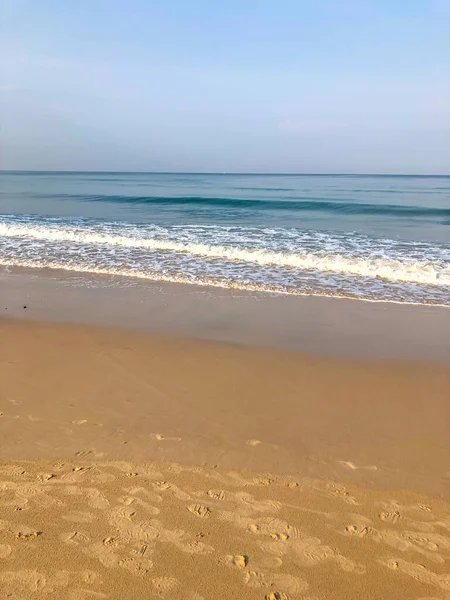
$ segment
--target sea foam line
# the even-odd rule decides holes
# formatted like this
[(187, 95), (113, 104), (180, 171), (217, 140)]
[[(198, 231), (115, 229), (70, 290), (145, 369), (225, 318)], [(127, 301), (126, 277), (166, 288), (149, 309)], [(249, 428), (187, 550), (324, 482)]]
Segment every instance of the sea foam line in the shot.
[(75, 264), (48, 262), (41, 264), (26, 260), (13, 261), (0, 259), (0, 265), (6, 267), (33, 269), (48, 269), (58, 271), (75, 272), (81, 274), (132, 278), (167, 283), (184, 284), (259, 293), (267, 293), (285, 296), (314, 297), (327, 298), (341, 300), (352, 300), (371, 303), (381, 303), (442, 308), (450, 309), (450, 305), (439, 303), (387, 299), (383, 298), (377, 299), (348, 294), (332, 294), (320, 291), (288, 289), (266, 286), (262, 284), (240, 283), (230, 281), (223, 279), (214, 279), (206, 277), (198, 277), (192, 278), (137, 271), (95, 267)]
[(80, 244), (91, 244), (174, 252), (209, 258), (251, 263), (263, 266), (276, 266), (360, 276), (370, 278), (383, 279), (389, 281), (445, 286), (450, 286), (450, 265), (442, 266), (435, 263), (422, 263), (417, 261), (409, 264), (397, 260), (376, 258), (370, 259), (352, 258), (339, 255), (320, 255), (309, 252), (287, 253), (283, 252), (231, 247), (220, 245), (209, 245), (201, 243), (187, 243), (151, 238), (138, 238), (50, 227), (4, 224), (0, 224), (0, 236), (8, 238), (23, 238), (54, 242), (66, 242)]

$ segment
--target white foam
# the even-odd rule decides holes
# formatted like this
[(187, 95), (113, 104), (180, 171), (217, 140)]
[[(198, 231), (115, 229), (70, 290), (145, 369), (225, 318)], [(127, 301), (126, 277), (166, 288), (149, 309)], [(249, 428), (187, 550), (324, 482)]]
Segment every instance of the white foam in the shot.
[(7, 238), (22, 238), (46, 241), (90, 245), (114, 246), (127, 248), (146, 249), (150, 251), (163, 251), (230, 261), (250, 263), (262, 266), (278, 266), (282, 267), (358, 276), (375, 279), (381, 279), (393, 282), (404, 282), (428, 285), (450, 286), (450, 265), (442, 262), (412, 260), (407, 258), (400, 260), (389, 258), (365, 258), (299, 250), (295, 252), (270, 251), (266, 250), (200, 243), (151, 238), (130, 237), (71, 228), (53, 227), (35, 225), (0, 223), (0, 236)]
[(186, 284), (236, 290), (275, 294), (280, 295), (287, 295), (341, 299), (349, 299), (372, 303), (402, 304), (417, 306), (429, 306), (450, 309), (450, 305), (440, 303), (435, 301), (429, 302), (398, 300), (383, 298), (367, 298), (345, 293), (335, 294), (322, 291), (283, 289), (261, 284), (239, 283), (226, 280), (203, 277), (187, 278), (187, 277), (131, 270), (126, 270), (118, 268), (99, 268), (82, 264), (49, 262), (42, 264), (27, 260), (5, 260), (1, 259), (0, 265), (7, 267), (16, 267), (36, 269), (44, 268), (53, 270), (75, 272), (83, 274), (129, 277), (151, 281)]

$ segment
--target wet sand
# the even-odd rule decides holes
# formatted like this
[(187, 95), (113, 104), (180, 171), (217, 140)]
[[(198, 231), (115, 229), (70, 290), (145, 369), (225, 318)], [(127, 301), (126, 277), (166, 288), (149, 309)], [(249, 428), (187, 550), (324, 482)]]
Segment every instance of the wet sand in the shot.
[(386, 359), (399, 359), (450, 364), (450, 308), (379, 303), (321, 297), (284, 296), (168, 283), (136, 282), (127, 278), (70, 274), (64, 272), (17, 269), (9, 273), (0, 270), (0, 317), (95, 325), (137, 331), (254, 346), (293, 350), (313, 355)]

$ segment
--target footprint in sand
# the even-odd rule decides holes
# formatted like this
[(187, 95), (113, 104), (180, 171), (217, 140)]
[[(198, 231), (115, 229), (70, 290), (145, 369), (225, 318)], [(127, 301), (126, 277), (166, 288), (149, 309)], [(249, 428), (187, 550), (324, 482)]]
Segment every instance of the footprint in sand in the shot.
[(423, 533), (419, 532), (411, 532), (407, 531), (403, 533), (404, 539), (410, 542), (414, 545), (419, 547), (425, 550), (436, 551), (440, 549), (450, 551), (450, 540), (446, 537), (436, 533), (428, 532), (427, 535), (423, 535)]
[(297, 597), (308, 589), (309, 584), (303, 580), (292, 575), (279, 573), (275, 574), (265, 574), (261, 572), (251, 570), (244, 573), (244, 583), (250, 587), (257, 588), (271, 588), (275, 590), (267, 594), (264, 599), (277, 600), (289, 600), (292, 596)]
[(73, 532), (65, 533), (61, 534), (60, 539), (64, 542), (70, 544), (77, 545), (89, 542), (89, 537), (86, 533), (78, 531), (71, 531)]
[(272, 533), (270, 537), (275, 540), (280, 541), (286, 541), (290, 538), (289, 537), (286, 533)]
[(83, 451), (77, 451), (75, 454), (76, 457), (81, 458), (85, 458), (88, 456), (93, 454), (94, 453), (90, 450), (87, 450)]
[(293, 545), (294, 553), (299, 563), (306, 566), (311, 566), (326, 560), (334, 558), (335, 553), (329, 546), (323, 545), (318, 538), (306, 538), (308, 539), (297, 540)]
[(208, 489), (207, 494), (212, 499), (221, 501), (225, 499), (225, 492), (222, 490), (209, 490)]
[(126, 496), (124, 497), (120, 497), (118, 500), (120, 503), (126, 506), (130, 506), (132, 504), (136, 502), (136, 498), (135, 498), (131, 496)]
[(110, 536), (107, 537), (103, 539), (103, 544), (106, 546), (117, 546), (118, 544), (119, 543), (117, 538)]
[(263, 573), (252, 570), (248, 571), (248, 569), (244, 574), (243, 578), (244, 584), (250, 587), (257, 588), (270, 587)]
[(193, 504), (189, 506), (186, 509), (194, 515), (199, 518), (204, 518), (209, 517), (211, 511), (209, 507), (205, 505), (201, 504)]
[(450, 591), (450, 574), (438, 574), (431, 571), (421, 564), (411, 563), (401, 559), (392, 559), (386, 562), (380, 561), (379, 562), (392, 570), (397, 570), (412, 577), (412, 578), (421, 583), (434, 586), (445, 591)]
[(135, 515), (135, 511), (119, 510), (114, 509), (109, 516), (109, 521), (110, 525), (121, 537), (125, 542), (129, 542), (133, 541), (141, 543), (148, 543), (158, 538), (161, 533), (161, 527), (159, 522), (155, 520), (136, 521), (132, 520)]
[(37, 476), (39, 480), (39, 481), (43, 482), (48, 481), (56, 477), (56, 475), (51, 473), (44, 473), (46, 474), (41, 474)]
[(237, 500), (245, 506), (253, 509), (258, 512), (278, 512), (282, 506), (280, 502), (273, 500), (268, 499), (266, 500), (256, 500), (251, 494), (244, 492), (239, 492), (235, 494), (236, 501)]
[(387, 511), (383, 512), (382, 512), (378, 515), (380, 520), (391, 523), (391, 524), (395, 524), (402, 518), (400, 512), (396, 511), (392, 512)]
[(332, 497), (341, 499), (348, 504), (355, 505), (359, 505), (359, 502), (348, 492), (344, 486), (332, 483), (326, 485), (326, 488)]
[(171, 594), (182, 585), (177, 579), (170, 577), (159, 577), (151, 580), (151, 584), (154, 592), (159, 596), (163, 597), (169, 594)]
[(149, 545), (144, 543), (139, 546), (140, 547), (135, 549), (134, 548), (133, 553), (139, 557), (144, 557), (147, 553), (149, 549)]
[(89, 556), (96, 559), (104, 566), (108, 568), (111, 568), (119, 566), (119, 558), (114, 551), (112, 547), (106, 545), (102, 542), (98, 542), (88, 547), (83, 549), (83, 552)]
[(103, 580), (101, 576), (96, 572), (91, 570), (87, 570), (85, 571), (81, 571), (80, 573), (81, 579), (83, 582), (91, 585), (96, 584), (103, 584)]
[(348, 534), (362, 538), (369, 536), (374, 541), (378, 543), (383, 543), (391, 547), (401, 551), (414, 551), (423, 555), (434, 562), (439, 563), (443, 563), (446, 561), (439, 551), (450, 549), (450, 541), (445, 537), (437, 533), (429, 532), (426, 535), (422, 532), (382, 530), (381, 531), (369, 526), (357, 525), (352, 524), (345, 527)]
[(82, 474), (86, 473), (87, 471), (91, 470), (92, 467), (88, 466), (80, 466), (76, 467), (73, 467), (72, 470), (73, 473)]
[(366, 535), (370, 535), (375, 533), (374, 529), (368, 526), (357, 525), (353, 524), (350, 524), (346, 526), (346, 531), (350, 534), (359, 537), (365, 537)]
[(294, 489), (299, 487), (300, 486), (299, 482), (294, 481), (286, 484), (286, 487)]
[(130, 557), (122, 559), (116, 554), (111, 546), (107, 546), (100, 542), (93, 545), (91, 547), (84, 550), (85, 553), (99, 560), (100, 563), (109, 568), (119, 567), (127, 570), (137, 576), (145, 576), (153, 566), (152, 561), (141, 557), (137, 558), (132, 558)]
[(230, 567), (236, 567), (239, 569), (243, 569), (247, 566), (249, 561), (248, 556), (244, 555), (229, 555), (219, 560), (219, 564), (221, 564)]
[[(119, 499), (120, 503), (126, 506), (130, 506), (132, 504), (143, 508), (147, 514), (154, 516), (160, 514), (160, 509), (154, 506), (151, 502), (155, 502), (160, 503), (162, 500), (160, 496), (141, 487), (134, 487), (125, 489), (128, 495)], [(150, 501), (142, 499), (140, 495), (142, 495)]]
[[(55, 592), (56, 588), (66, 587), (69, 583), (69, 573), (66, 571), (60, 571), (53, 575), (47, 576), (35, 570), (19, 570), (0, 573), (0, 582), (3, 582), (9, 588), (14, 591), (27, 589), (31, 592), (39, 592), (42, 594), (49, 594)], [(11, 597), (8, 593), (5, 597)], [(16, 598), (15, 594), (13, 597)]]
[(275, 479), (271, 478), (266, 478), (262, 477), (264, 478), (256, 478), (253, 482), (257, 485), (261, 485), (268, 486), (275, 482)]
[(269, 535), (274, 540), (286, 542), (289, 538), (299, 538), (303, 537), (302, 532), (297, 528), (290, 525), (284, 520), (269, 517), (261, 519), (258, 523), (250, 523), (247, 528), (248, 531), (255, 534)]
[(87, 497), (87, 502), (90, 507), (97, 509), (104, 510), (109, 508), (109, 502), (102, 493), (98, 490), (94, 488), (89, 488), (84, 491)]
[(306, 581), (292, 575), (279, 573), (270, 576), (271, 587), (272, 587), (279, 591), (272, 592), (277, 600), (281, 599), (284, 600), (290, 600), (291, 597), (298, 597), (299, 594), (303, 594), (308, 589), (309, 585)]
[(169, 489), (171, 488), (171, 484), (169, 482), (165, 481), (158, 481), (153, 484), (157, 487), (157, 488), (164, 491)]
[(320, 539), (312, 537), (305, 538), (301, 537), (290, 539), (281, 544), (277, 541), (261, 541), (259, 544), (264, 551), (281, 558), (287, 555), (297, 564), (301, 566), (311, 567), (325, 561), (335, 561), (343, 571), (361, 574), (365, 572), (365, 566), (357, 564), (343, 556), (336, 550), (326, 545), (322, 544)]

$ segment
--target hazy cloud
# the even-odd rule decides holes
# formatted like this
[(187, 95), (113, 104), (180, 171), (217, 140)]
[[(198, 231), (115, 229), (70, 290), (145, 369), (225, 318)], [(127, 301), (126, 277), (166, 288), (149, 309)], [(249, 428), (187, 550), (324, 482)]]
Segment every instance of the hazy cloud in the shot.
[(307, 133), (324, 132), (332, 130), (343, 129), (349, 127), (351, 124), (344, 122), (334, 121), (300, 120), (293, 120), (289, 119), (282, 122), (277, 126), (280, 131), (300, 133)]
[(4, 93), (13, 92), (19, 90), (19, 87), (15, 85), (11, 84), (0, 84), (0, 93)]

